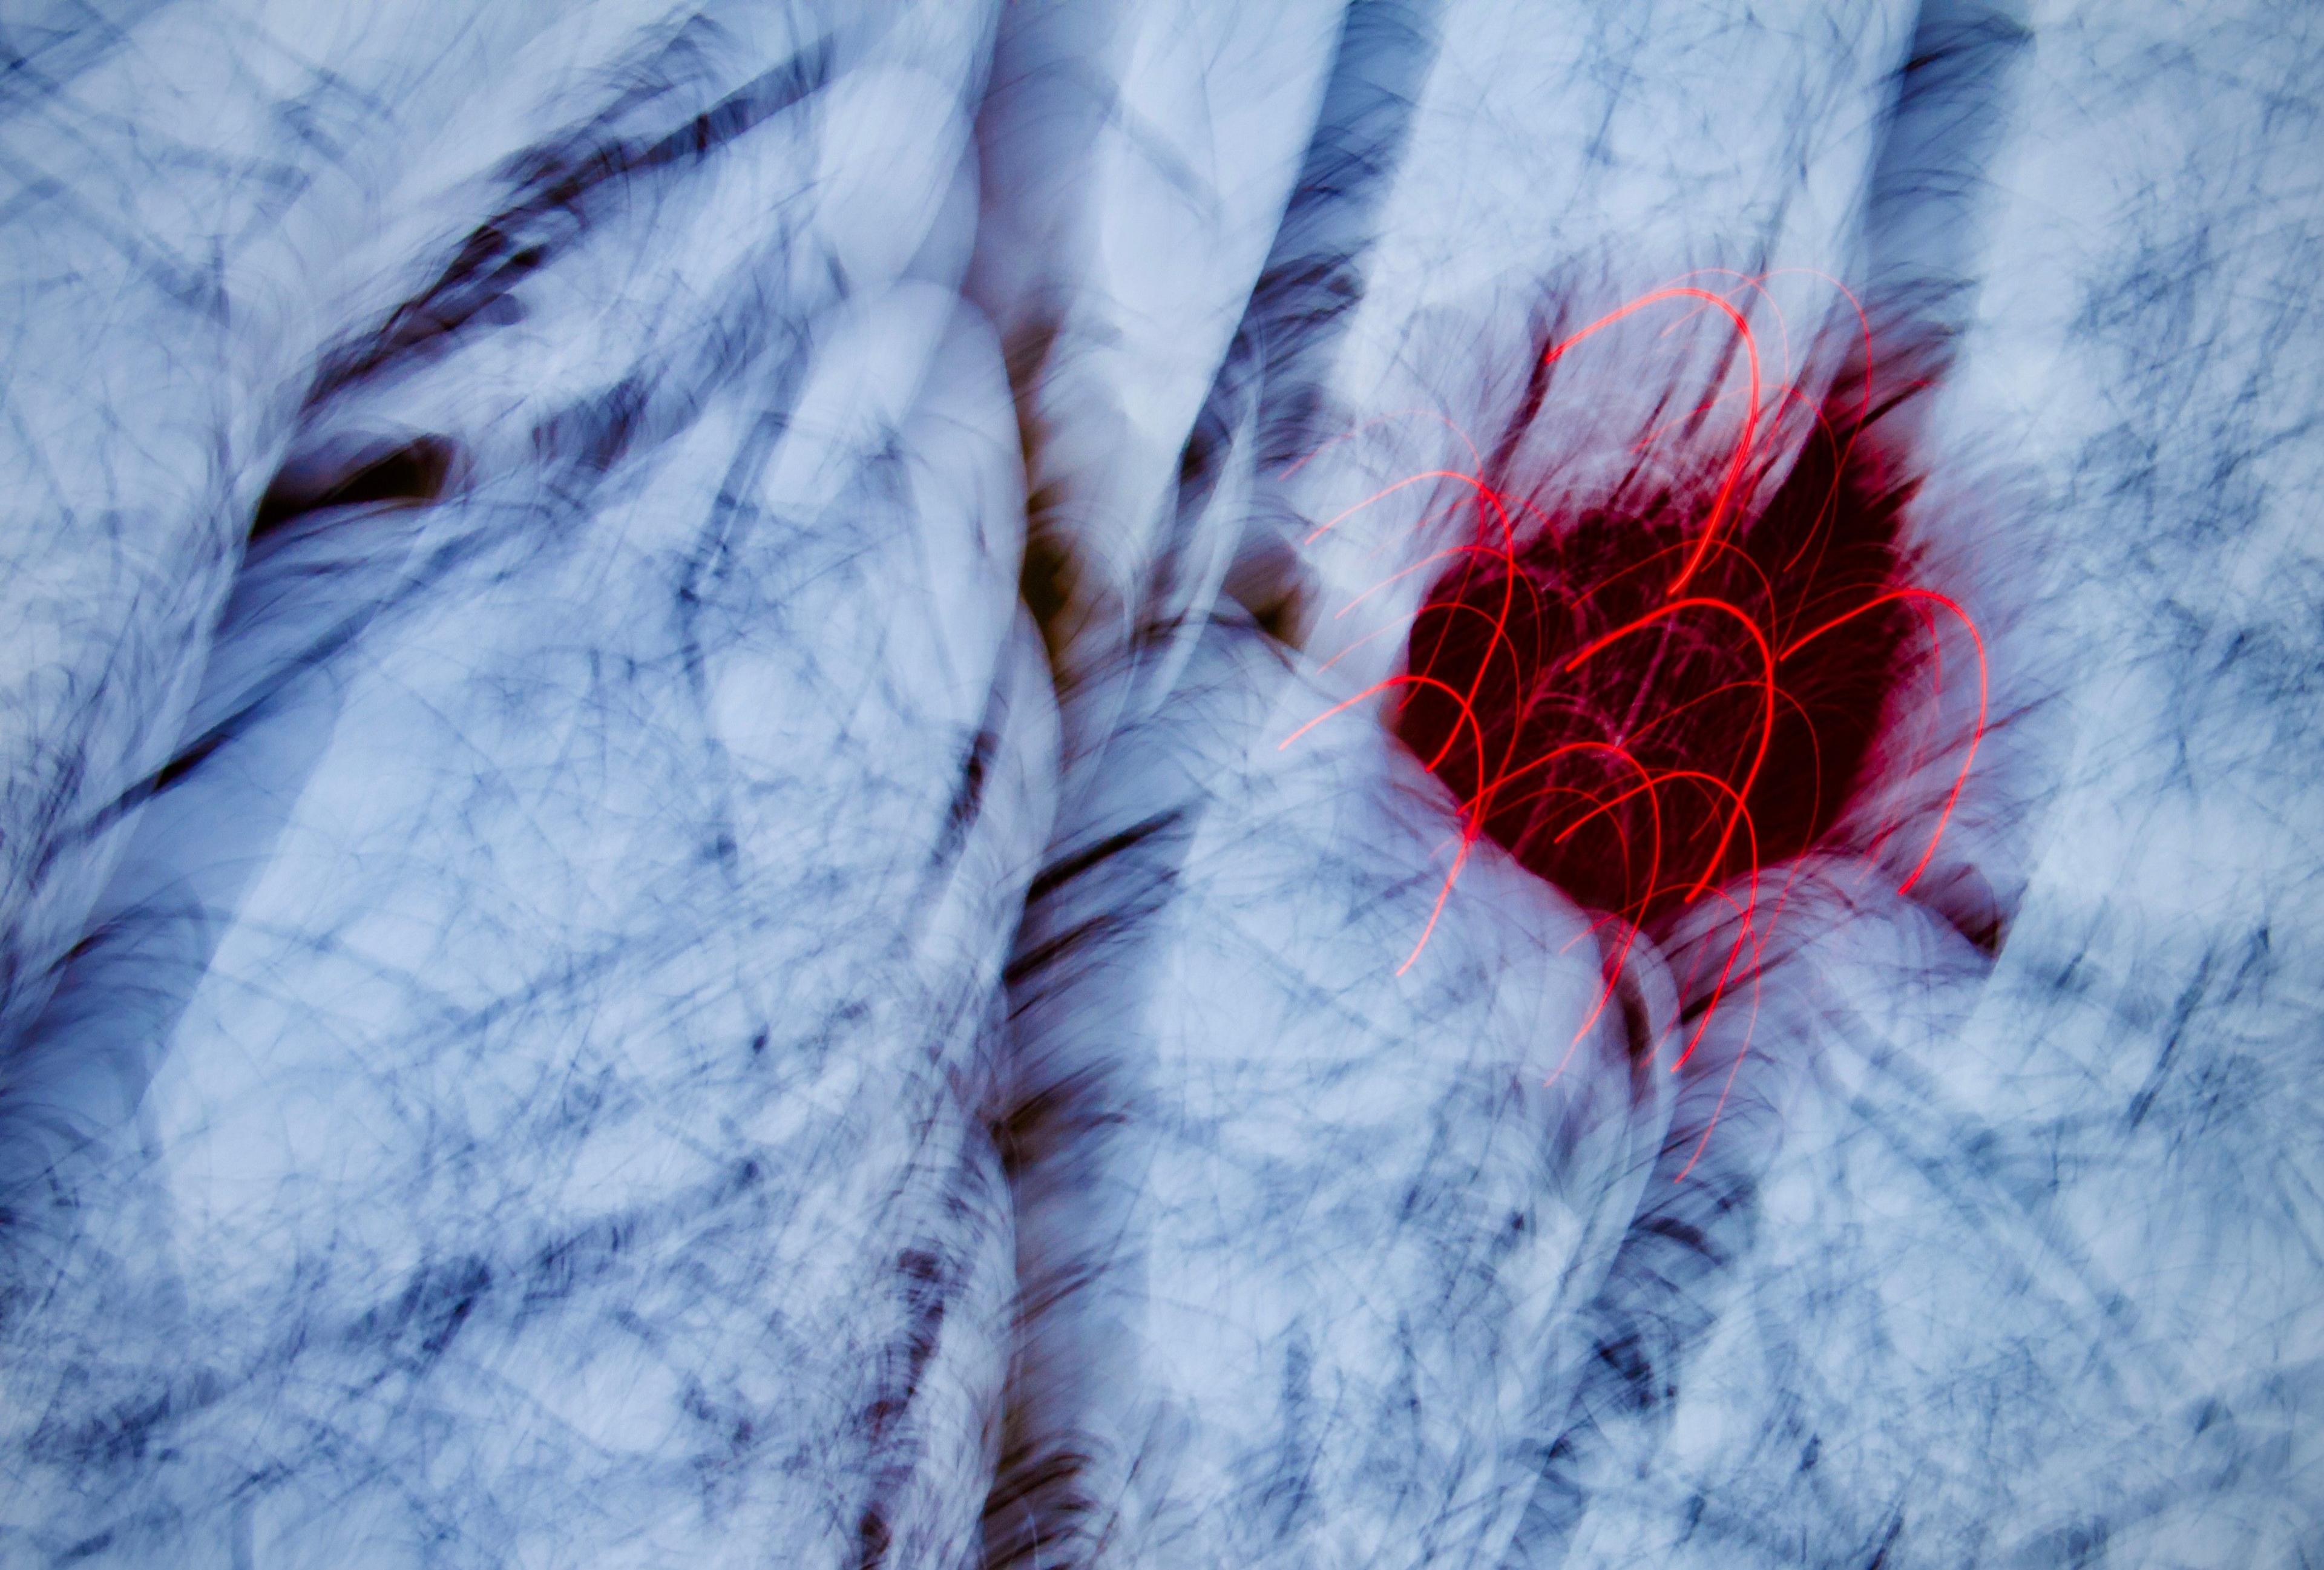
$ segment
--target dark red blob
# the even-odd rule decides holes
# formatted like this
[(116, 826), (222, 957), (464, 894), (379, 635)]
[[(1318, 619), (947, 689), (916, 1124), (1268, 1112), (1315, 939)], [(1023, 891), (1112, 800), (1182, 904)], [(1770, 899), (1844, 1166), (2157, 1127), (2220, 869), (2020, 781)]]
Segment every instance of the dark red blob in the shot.
[[(1468, 833), (1488, 836), (1579, 903), (1647, 927), (1735, 877), (1822, 843), (1865, 779), (1887, 699), (1927, 641), (1913, 594), (1898, 594), (1905, 567), (1898, 533), (1912, 485), (1886, 471), (1862, 433), (1870, 412), (1858, 405), (1818, 421), (1786, 476), (1774, 487), (1725, 482), (1738, 502), (1717, 528), (1719, 475), (1683, 494), (1635, 479), (1600, 507), (1562, 516), (1548, 496), (1520, 509), (1504, 476), (1485, 476), (1476, 540), (1434, 585), (1413, 626), (1395, 726), (1401, 739), (1456, 795)], [(1532, 537), (1510, 548), (1512, 518)]]

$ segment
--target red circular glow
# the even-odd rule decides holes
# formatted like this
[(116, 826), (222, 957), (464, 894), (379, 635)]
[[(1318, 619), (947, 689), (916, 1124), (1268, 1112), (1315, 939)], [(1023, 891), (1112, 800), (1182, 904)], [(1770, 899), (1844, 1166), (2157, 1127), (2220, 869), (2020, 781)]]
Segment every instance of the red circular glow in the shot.
[[(1685, 1063), (1779, 912), (1762, 909), (1757, 873), (1835, 839), (1850, 804), (1888, 767), (1915, 771), (1929, 759), (1882, 753), (1893, 697), (1915, 679), (1941, 685), (1940, 626), (1957, 627), (1975, 651), (1978, 717), (1900, 893), (1927, 868), (1975, 758), (1985, 724), (1984, 640), (1960, 604), (1915, 579), (1903, 526), (1916, 483), (1868, 433), (1880, 422), (1869, 330), (1861, 334), (1861, 367), (1811, 416), (1795, 388), (1763, 392), (1759, 350), (1745, 316), (1724, 296), (1683, 284), (1651, 291), (1547, 347), (1535, 371), (1536, 393), (1557, 364), (1605, 328), (1654, 306), (1726, 318), (1749, 377), (1734, 444), (1704, 461), (1638, 461), (1603, 500), (1563, 504), (1554, 480), (1518, 474), (1516, 457), (1409, 476), (1332, 518), (1311, 539), (1414, 486), (1452, 488), (1467, 524), (1411, 623), (1406, 670), (1306, 722), (1283, 745), (1379, 693), (1391, 693), (1394, 732), (1454, 797), (1461, 829), (1433, 912), (1400, 969), (1423, 953), (1476, 841), (1490, 838), (1520, 864), (1627, 934), (1607, 957), (1607, 987), (1574, 1039), (1595, 1025), (1636, 931), (1656, 932), (1698, 902), (1711, 901), (1730, 934), (1703, 974), (1681, 978), (1697, 1018), (1672, 1068)], [(1859, 851), (1880, 847), (1901, 826), (1864, 824)]]

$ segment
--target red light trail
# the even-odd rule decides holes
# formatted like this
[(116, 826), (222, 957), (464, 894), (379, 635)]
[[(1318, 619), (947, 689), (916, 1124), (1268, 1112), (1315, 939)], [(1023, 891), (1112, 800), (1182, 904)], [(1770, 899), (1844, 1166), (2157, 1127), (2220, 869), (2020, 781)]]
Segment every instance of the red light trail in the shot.
[[(1729, 910), (1734, 929), (1694, 1028), (1670, 1069), (1683, 1066), (1725, 1002), (1741, 956), (1762, 947), (1784, 900), (1763, 910), (1760, 873), (1815, 848), (1876, 849), (1901, 827), (1890, 822), (1853, 846), (1834, 842), (1846, 809), (1887, 769), (1916, 770), (1928, 759), (1881, 754), (1892, 700), (1922, 673), (1941, 682), (1937, 612), (1959, 623), (1978, 661), (1978, 716), (1929, 838), (1898, 890), (1908, 892), (1927, 868), (1969, 776), (1987, 721), (1985, 641), (1960, 603), (1918, 582), (1902, 524), (1918, 483), (1864, 436), (1891, 405), (1874, 405), (1871, 334), (1863, 333), (1863, 376), (1815, 407), (1794, 383), (1764, 395), (1759, 346), (1745, 316), (1728, 297), (1687, 282), (1647, 292), (1547, 346), (1536, 371), (1537, 384), (1609, 326), (1653, 309), (1682, 304), (1727, 319), (1748, 373), (1734, 444), (1717, 463), (1637, 464), (1605, 500), (1568, 506), (1511, 456), (1410, 475), (1319, 525), (1310, 542), (1390, 496), (1419, 486), (1452, 487), (1468, 538), (1397, 577), (1443, 565), (1410, 625), (1406, 669), (1308, 721), (1281, 743), (1390, 690), (1393, 730), (1458, 803), (1459, 843), (1428, 920), (1398, 973), (1424, 952), (1478, 838), (1486, 838), (1624, 936), (1607, 960), (1605, 986), (1574, 1040), (1592, 1028), (1638, 933), (1655, 936), (1707, 900)], [(1658, 429), (1632, 455), (1669, 439)]]

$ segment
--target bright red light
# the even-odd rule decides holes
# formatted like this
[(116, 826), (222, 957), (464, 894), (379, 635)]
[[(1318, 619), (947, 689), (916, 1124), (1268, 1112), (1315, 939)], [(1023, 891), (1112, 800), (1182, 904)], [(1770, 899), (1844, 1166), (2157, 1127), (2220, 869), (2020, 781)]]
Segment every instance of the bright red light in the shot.
[[(1655, 306), (1683, 304), (1726, 317), (1748, 365), (1749, 388), (1733, 446), (1712, 462), (1639, 462), (1604, 501), (1565, 506), (1550, 483), (1496, 469), (1517, 459), (1410, 476), (1324, 522), (1311, 540), (1400, 490), (1450, 484), (1462, 493), (1467, 540), (1430, 559), (1444, 564), (1411, 626), (1406, 671), (1311, 721), (1285, 743), (1382, 690), (1395, 689), (1394, 730), (1460, 803), (1461, 839), (1434, 910), (1404, 967), (1420, 956), (1477, 838), (1488, 838), (1584, 908), (1653, 935), (1705, 899), (1726, 906), (1734, 932), (1696, 1026), (1672, 1068), (1682, 1066), (1719, 1009), (1746, 951), (1759, 948), (1775, 912), (1757, 909), (1757, 873), (1831, 840), (1846, 809), (1884, 766), (1919, 762), (1878, 755), (1892, 695), (1923, 670), (1937, 672), (1935, 609), (1960, 622), (1977, 653), (1980, 710), (1942, 811), (1903, 890), (1925, 871), (1967, 777), (1984, 726), (1984, 641), (1960, 605), (1916, 582), (1902, 522), (1916, 485), (1864, 437), (1886, 411), (1874, 404), (1868, 331), (1865, 370), (1782, 444), (1762, 439), (1807, 407), (1795, 387), (1763, 399), (1759, 350), (1745, 316), (1725, 296), (1686, 283), (1650, 291), (1547, 347), (1541, 370), (1582, 356), (1602, 328)], [(1609, 959), (1606, 1001), (1631, 938)], [(1791, 458), (1778, 481), (1770, 448)], [(1895, 832), (1891, 824), (1869, 835), (1867, 849)]]

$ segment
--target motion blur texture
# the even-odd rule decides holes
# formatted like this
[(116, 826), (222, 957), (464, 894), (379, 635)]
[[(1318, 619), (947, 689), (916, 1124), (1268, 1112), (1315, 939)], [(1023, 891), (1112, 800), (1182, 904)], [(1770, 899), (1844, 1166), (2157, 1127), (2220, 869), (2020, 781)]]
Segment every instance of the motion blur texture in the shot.
[[(1049, 1570), (2324, 1566), (2324, 725), (2323, 28), (2297, 0), (1676, 0), (1587, 8), (1537, 0), (13, 0), (0, 32), (0, 1565)], [(1780, 770), (1737, 771), (1738, 743), (1633, 751), (1711, 816), (1665, 836), (1701, 876), (1633, 875), (1657, 817), (1610, 766), (1558, 776), (1580, 818), (1494, 815), (1480, 697), (1521, 576), (1583, 631), (1544, 632), (1492, 746), (1563, 703), (1588, 747), (1784, 726)], [(1577, 661), (1687, 586), (1754, 611), (1750, 643), (1670, 627), (1576, 688)], [(1462, 615), (1494, 626), (1420, 718), (1409, 696)], [(1859, 607), (1808, 679), (1775, 679), (1810, 621)], [(1869, 519), (1829, 559), (1826, 494)]]

